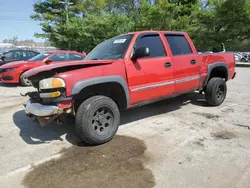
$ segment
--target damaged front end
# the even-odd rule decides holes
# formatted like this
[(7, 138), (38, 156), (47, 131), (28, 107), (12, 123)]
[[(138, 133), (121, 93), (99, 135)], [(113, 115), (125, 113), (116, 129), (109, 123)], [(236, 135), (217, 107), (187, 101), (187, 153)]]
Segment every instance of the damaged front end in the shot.
[(44, 126), (55, 120), (59, 122), (61, 122), (59, 118), (60, 118), (61, 115), (67, 115), (72, 114), (73, 110), (72, 109), (72, 98), (66, 97), (65, 94), (65, 84), (63, 80), (62, 79), (54, 78), (47, 78), (49, 79), (44, 79), (39, 82), (38, 91), (33, 92), (29, 92), (23, 95), (21, 94), (23, 96), (29, 96), (30, 99), (27, 102), (24, 106), (25, 106), (25, 112), (27, 116), (31, 118), (42, 126)]
[(26, 71), (23, 75), (31, 81), (34, 88), (38, 90), (35, 92), (29, 92), (23, 95), (25, 96), (29, 96), (29, 100), (25, 106), (25, 111), (28, 116), (39, 122), (43, 127), (52, 121), (57, 120), (60, 122), (59, 118), (63, 115), (74, 115), (75, 114), (71, 96), (70, 98), (66, 96), (66, 84), (63, 78), (56, 77), (56, 75), (69, 71), (91, 67), (106, 65), (111, 64), (114, 60), (94, 60), (92, 61), (79, 61), (67, 63), (58, 63), (39, 67)]
[(63, 114), (64, 110), (55, 105), (43, 105), (39, 103), (32, 103), (30, 99), (25, 106), (25, 111), (27, 115), (28, 116), (32, 118), (33, 118), (38, 121), (40, 125), (44, 126), (51, 122), (57, 118), (62, 114)]

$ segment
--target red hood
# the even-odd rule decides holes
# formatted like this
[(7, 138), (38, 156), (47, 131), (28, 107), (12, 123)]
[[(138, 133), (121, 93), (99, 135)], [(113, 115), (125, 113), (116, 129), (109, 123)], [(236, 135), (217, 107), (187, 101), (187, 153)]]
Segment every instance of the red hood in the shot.
[(14, 61), (16, 62), (7, 63), (1, 66), (0, 67), (1, 68), (13, 68), (22, 66), (28, 63), (29, 63), (31, 62), (23, 61)]
[(33, 76), (39, 73), (47, 71), (50, 71), (54, 69), (65, 67), (77, 67), (81, 68), (85, 66), (86, 65), (97, 65), (106, 64), (110, 64), (115, 60), (88, 60), (84, 61), (78, 61), (58, 63), (53, 64), (39, 67), (31, 69), (31, 70), (25, 72), (24, 75), (27, 77)]

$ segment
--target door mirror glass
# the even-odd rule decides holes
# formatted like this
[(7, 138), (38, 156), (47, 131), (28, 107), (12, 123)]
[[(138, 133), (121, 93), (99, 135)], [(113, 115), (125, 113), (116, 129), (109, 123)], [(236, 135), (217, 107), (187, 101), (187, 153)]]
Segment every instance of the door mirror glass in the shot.
[(43, 62), (46, 64), (49, 64), (53, 61), (49, 58), (46, 58)]
[(137, 49), (136, 49), (133, 54), (131, 58), (133, 60), (135, 60), (139, 58), (149, 56), (150, 54), (149, 48), (145, 47), (141, 47)]

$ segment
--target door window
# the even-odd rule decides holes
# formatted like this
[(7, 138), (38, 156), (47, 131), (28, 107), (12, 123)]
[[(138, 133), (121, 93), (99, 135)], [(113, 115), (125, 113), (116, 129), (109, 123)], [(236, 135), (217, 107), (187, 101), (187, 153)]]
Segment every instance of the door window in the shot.
[(183, 55), (192, 54), (192, 51), (190, 46), (184, 35), (165, 35), (166, 38), (168, 42), (172, 52), (173, 56), (179, 55)]
[(28, 55), (27, 51), (20, 51), (20, 59), (26, 59)]
[(67, 54), (65, 53), (57, 53), (59, 54), (55, 54), (51, 56), (50, 55), (50, 59), (52, 60), (52, 62), (64, 61), (69, 60), (67, 58)]
[(69, 60), (73, 61), (76, 60), (83, 60), (85, 57), (83, 55), (77, 54), (69, 53)]
[(21, 60), (23, 58), (23, 54), (22, 51), (14, 51), (13, 54), (14, 57), (12, 58), (16, 60)]
[(159, 57), (166, 56), (166, 53), (163, 44), (159, 35), (148, 35), (141, 37), (137, 43), (136, 44), (136, 49), (140, 48), (141, 47), (145, 47), (149, 48), (150, 54), (148, 57)]

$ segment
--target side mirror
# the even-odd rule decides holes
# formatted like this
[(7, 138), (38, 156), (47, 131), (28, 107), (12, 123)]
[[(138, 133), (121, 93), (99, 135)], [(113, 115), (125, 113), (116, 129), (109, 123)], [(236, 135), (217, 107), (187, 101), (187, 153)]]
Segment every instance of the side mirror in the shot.
[(4, 56), (1, 56), (1, 58), (4, 62), (6, 57), (6, 56), (2, 55)]
[(48, 64), (49, 64), (53, 61), (49, 58), (46, 58), (43, 62), (43, 63)]
[(135, 60), (139, 58), (149, 56), (150, 54), (149, 48), (145, 47), (141, 47), (137, 49), (136, 49), (133, 54), (131, 58), (131, 60)]

